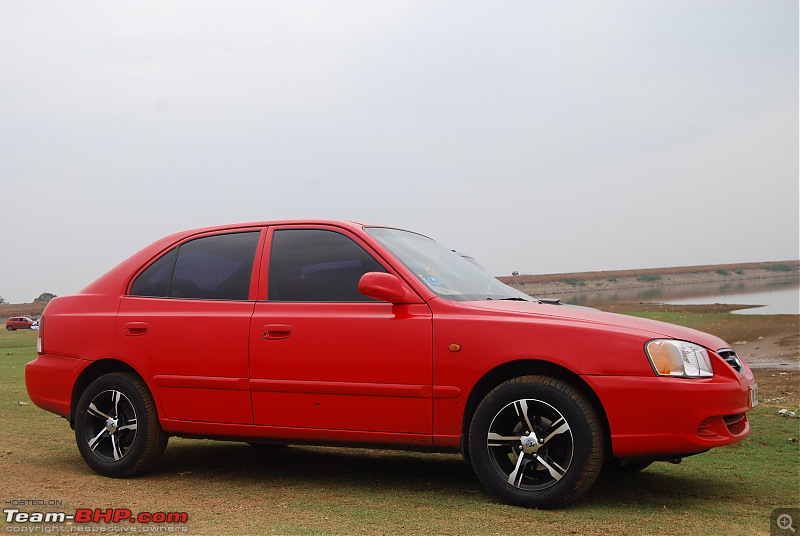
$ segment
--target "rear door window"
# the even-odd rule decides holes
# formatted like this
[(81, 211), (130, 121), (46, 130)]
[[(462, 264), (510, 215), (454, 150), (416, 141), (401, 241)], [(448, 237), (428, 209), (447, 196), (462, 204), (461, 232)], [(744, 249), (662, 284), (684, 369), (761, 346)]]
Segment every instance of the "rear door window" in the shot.
[(196, 239), (185, 243), (165, 254), (138, 276), (131, 287), (130, 295), (141, 296), (227, 300), (248, 300), (255, 253), (259, 242), (260, 231), (209, 236)]

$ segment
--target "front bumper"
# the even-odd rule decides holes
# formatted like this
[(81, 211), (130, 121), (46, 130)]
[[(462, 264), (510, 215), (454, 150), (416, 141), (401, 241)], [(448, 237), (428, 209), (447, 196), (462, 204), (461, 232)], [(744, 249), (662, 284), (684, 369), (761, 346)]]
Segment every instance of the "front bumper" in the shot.
[(754, 385), (752, 372), (744, 365), (741, 375), (726, 365), (715, 363), (715, 376), (707, 379), (687, 379), (664, 377), (602, 376), (582, 376), (601, 400), (608, 420), (613, 454), (617, 458), (672, 456), (688, 455), (743, 440), (749, 435), (750, 427), (746, 412), (752, 409), (751, 394)]

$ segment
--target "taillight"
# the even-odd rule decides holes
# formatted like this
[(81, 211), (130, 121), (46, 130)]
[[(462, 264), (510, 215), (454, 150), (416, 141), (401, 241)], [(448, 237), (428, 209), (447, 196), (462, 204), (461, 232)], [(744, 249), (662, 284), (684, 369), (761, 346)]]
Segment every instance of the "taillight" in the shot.
[(39, 321), (39, 326), (36, 344), (37, 353), (42, 355), (43, 351), (43, 331), (44, 317), (41, 317)]

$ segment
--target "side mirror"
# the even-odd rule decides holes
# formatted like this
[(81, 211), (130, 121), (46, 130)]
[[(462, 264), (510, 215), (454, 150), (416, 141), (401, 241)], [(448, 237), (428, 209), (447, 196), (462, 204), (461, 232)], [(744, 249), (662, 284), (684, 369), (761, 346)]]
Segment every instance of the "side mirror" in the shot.
[(363, 295), (383, 301), (395, 304), (403, 302), (406, 293), (400, 280), (392, 274), (379, 272), (368, 272), (361, 276), (358, 286), (358, 289)]

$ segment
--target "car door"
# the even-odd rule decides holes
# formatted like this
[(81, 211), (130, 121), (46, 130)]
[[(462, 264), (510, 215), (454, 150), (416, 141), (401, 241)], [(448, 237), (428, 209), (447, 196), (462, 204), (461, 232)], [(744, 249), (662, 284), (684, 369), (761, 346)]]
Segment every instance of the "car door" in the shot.
[(255, 424), (295, 428), (421, 434), (431, 434), (432, 408), (432, 318), (429, 307), (415, 296), (410, 303), (395, 305), (367, 298), (358, 292), (357, 285), (362, 273), (389, 270), (355, 235), (338, 228), (322, 226), (305, 227), (283, 226), (270, 229), (262, 264), (267, 270), (268, 287), (256, 304), (251, 331), (251, 388)]
[(225, 423), (252, 424), (252, 410), (249, 389), (248, 340), (257, 282), (257, 271), (254, 264), (261, 242), (261, 229), (200, 236), (177, 245), (162, 255), (135, 278), (127, 295), (122, 297), (116, 321), (117, 338), (122, 349), (139, 368), (145, 371), (154, 385), (163, 416), (170, 419)]

